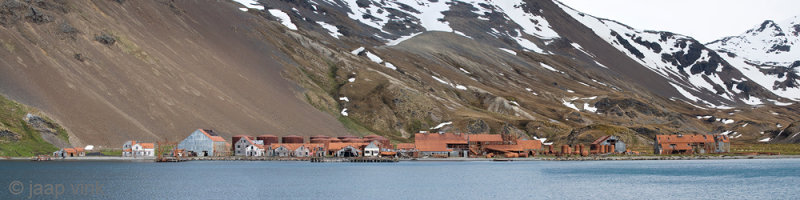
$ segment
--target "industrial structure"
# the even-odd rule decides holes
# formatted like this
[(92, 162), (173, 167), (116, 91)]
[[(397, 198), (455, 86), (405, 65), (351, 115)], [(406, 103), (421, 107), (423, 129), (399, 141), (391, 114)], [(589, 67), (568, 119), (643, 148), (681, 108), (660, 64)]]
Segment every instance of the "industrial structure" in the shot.
[(602, 136), (597, 139), (591, 143), (590, 150), (590, 154), (616, 153), (625, 153), (627, 149), (625, 143), (620, 140), (618, 136), (609, 135), (607, 136)]
[(686, 135), (679, 134), (675, 135), (655, 135), (654, 154), (694, 154), (717, 153), (725, 153), (730, 152), (730, 138), (726, 135), (718, 135), (696, 134)]
[(417, 133), (415, 136), (415, 145), (420, 157), (425, 157), (429, 156), (434, 157), (467, 157), (469, 146), (467, 134), (445, 133)]
[(218, 135), (212, 130), (208, 129), (198, 129), (193, 132), (186, 138), (178, 144), (178, 149), (186, 150), (184, 151), (191, 156), (203, 157), (208, 156), (225, 156), (230, 155), (231, 145), (227, 143), (225, 139)]

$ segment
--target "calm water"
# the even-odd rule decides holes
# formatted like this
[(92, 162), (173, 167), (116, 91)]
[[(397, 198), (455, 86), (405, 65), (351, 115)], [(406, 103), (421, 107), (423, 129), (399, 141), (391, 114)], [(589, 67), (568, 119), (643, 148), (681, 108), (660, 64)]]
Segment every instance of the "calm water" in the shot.
[[(680, 161), (601, 161), (567, 162), (411, 162), (389, 163), (318, 163), (296, 162), (197, 162), (169, 163), (123, 162), (0, 162), (0, 199), (52, 199), (61, 184), (60, 199), (297, 199), (667, 199), (800, 199), (800, 159), (777, 160), (702, 160)], [(89, 190), (72, 190), (76, 188), (100, 188), (94, 193)], [(49, 185), (52, 192), (46, 192)]]

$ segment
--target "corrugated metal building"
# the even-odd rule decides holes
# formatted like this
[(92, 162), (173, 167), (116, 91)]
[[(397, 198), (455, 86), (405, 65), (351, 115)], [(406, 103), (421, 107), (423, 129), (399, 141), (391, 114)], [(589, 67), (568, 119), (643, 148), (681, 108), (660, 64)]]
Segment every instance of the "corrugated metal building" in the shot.
[(728, 136), (720, 135), (690, 134), (692, 135), (656, 135), (654, 146), (654, 154), (686, 154), (701, 153), (699, 154), (708, 153), (724, 153), (730, 151), (730, 140)]
[[(617, 136), (612, 136), (604, 136), (600, 137), (593, 142), (592, 142), (590, 147), (590, 151), (596, 154), (601, 153), (622, 153), (626, 152), (627, 148), (624, 142)], [(611, 147), (609, 146), (613, 146), (612, 152), (607, 150)], [(606, 148), (601, 150), (600, 148)]]
[(192, 156), (196, 156), (200, 157), (207, 156), (226, 156), (230, 154), (229, 144), (226, 143), (225, 139), (218, 135), (212, 130), (208, 129), (198, 129), (193, 132), (186, 138), (178, 144), (178, 149), (183, 149)]

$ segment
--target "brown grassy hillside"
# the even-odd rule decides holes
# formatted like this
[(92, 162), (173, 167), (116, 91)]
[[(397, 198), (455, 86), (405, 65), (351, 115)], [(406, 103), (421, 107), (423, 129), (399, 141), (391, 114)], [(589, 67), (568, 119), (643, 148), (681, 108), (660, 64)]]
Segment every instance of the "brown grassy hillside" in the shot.
[(239, 11), (231, 2), (217, 1), (45, 1), (34, 3), (13, 0), (4, 2), (0, 8), (2, 23), (0, 28), (0, 92), (19, 102), (37, 107), (62, 123), (71, 133), (70, 141), (74, 144), (96, 144), (114, 147), (129, 139), (148, 140), (180, 140), (195, 128), (213, 128), (226, 135), (241, 134), (311, 135), (320, 134), (340, 135), (347, 134), (347, 130), (330, 114), (319, 111), (304, 101), (303, 89), (281, 77), (285, 64), (292, 62), (266, 40), (261, 33), (282, 31), (257, 16)]

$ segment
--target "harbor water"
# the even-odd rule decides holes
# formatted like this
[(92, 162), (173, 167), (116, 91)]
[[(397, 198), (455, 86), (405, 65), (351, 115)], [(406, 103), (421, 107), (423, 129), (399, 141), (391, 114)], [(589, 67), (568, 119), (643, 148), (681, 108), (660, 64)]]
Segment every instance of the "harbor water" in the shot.
[(329, 163), (250, 161), (197, 161), (174, 163), (136, 162), (126, 161), (53, 161), (49, 162), (5, 161), (0, 163), (0, 199), (273, 199), (800, 199), (800, 159), (742, 159), (738, 160), (608, 161), (604, 161), (444, 162), (409, 161), (394, 163)]

